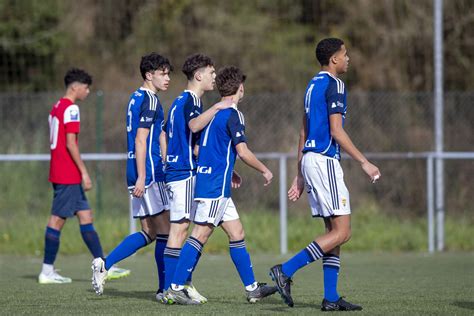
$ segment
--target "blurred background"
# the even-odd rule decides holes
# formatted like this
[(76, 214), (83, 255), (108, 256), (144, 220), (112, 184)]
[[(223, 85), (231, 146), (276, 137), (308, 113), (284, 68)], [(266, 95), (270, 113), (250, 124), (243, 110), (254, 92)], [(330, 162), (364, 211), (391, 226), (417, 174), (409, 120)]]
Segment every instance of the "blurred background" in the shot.
[[(96, 1), (24, 0), (14, 1), (0, 0), (0, 154), (49, 154), (48, 114), (52, 106), (64, 92), (63, 75), (72, 66), (86, 69), (93, 77), (92, 92), (87, 100), (81, 103), (81, 122), (80, 147), (82, 153), (125, 153), (125, 113), (129, 95), (142, 83), (138, 64), (142, 55), (155, 51), (168, 57), (174, 66), (170, 90), (159, 95), (166, 113), (174, 98), (185, 88), (186, 80), (180, 69), (187, 55), (198, 52), (212, 56), (217, 68), (230, 64), (238, 66), (247, 74), (246, 96), (240, 107), (245, 116), (249, 147), (257, 153), (275, 152), (295, 154), (307, 82), (320, 70), (315, 57), (315, 44), (324, 37), (338, 37), (344, 39), (350, 59), (350, 69), (342, 78), (349, 92), (346, 129), (360, 150), (372, 153), (395, 153), (434, 151), (433, 60), (433, 0), (382, 0), (378, 1), (362, 0), (268, 0), (248, 1), (188, 0), (102, 0)], [(404, 159), (374, 160), (381, 170), (384, 178), (375, 186), (370, 183), (357, 164), (348, 160), (342, 161), (354, 216), (354, 237), (348, 248), (354, 250), (426, 251), (426, 208), (426, 159)], [(474, 25), (474, 2), (469, 0), (444, 1), (443, 17), (444, 63), (444, 151), (470, 151), (474, 148)], [(16, 253), (41, 253), (43, 245), (43, 233), (51, 207), (52, 189), (47, 181), (49, 162), (30, 161), (26, 162), (0, 162), (0, 251)], [(105, 249), (109, 249), (128, 232), (128, 198), (125, 182), (125, 161), (98, 161), (86, 163), (94, 178), (95, 189), (88, 194)], [(244, 186), (232, 194), (249, 230), (260, 231), (260, 237), (255, 236), (252, 247), (266, 251), (278, 251), (278, 240), (270, 241), (278, 231), (279, 187), (278, 189), (278, 160), (265, 160), (276, 176), (272, 187), (264, 188), (261, 176), (238, 162), (235, 169), (244, 176)], [(474, 167), (473, 160), (446, 160), (445, 166), (446, 250), (474, 250), (474, 206), (472, 202)], [(305, 196), (296, 203), (289, 203), (289, 249), (295, 250), (306, 244), (311, 236), (322, 230), (321, 224), (311, 220)], [(72, 237), (61, 244), (61, 251), (72, 253), (86, 251), (81, 241)], [(296, 159), (288, 159), (288, 185), (296, 172)], [(205, 107), (218, 100), (216, 92), (204, 96)], [(210, 249), (218, 251), (223, 249), (217, 241)]]

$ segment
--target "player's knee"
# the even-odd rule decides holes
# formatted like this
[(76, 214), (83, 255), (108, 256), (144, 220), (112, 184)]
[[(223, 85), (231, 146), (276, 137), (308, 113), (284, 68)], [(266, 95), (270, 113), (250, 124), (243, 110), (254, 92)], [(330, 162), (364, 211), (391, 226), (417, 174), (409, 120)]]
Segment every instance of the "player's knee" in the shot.
[(51, 216), (48, 222), (47, 226), (56, 230), (61, 230), (64, 224), (65, 221), (66, 220), (56, 216)]
[(351, 229), (347, 229), (342, 231), (339, 233), (339, 244), (341, 245), (349, 241), (351, 237)]
[(245, 238), (245, 234), (243, 229), (241, 230), (236, 231), (232, 232), (229, 232), (228, 235), (230, 241), (237, 241), (244, 240)]
[(209, 236), (206, 232), (197, 230), (199, 231), (193, 231), (192, 235), (191, 236), (196, 239), (202, 244), (206, 244), (208, 240)]
[(142, 229), (150, 238), (154, 238), (155, 235), (156, 237), (157, 231), (154, 227), (153, 227), (143, 227)]

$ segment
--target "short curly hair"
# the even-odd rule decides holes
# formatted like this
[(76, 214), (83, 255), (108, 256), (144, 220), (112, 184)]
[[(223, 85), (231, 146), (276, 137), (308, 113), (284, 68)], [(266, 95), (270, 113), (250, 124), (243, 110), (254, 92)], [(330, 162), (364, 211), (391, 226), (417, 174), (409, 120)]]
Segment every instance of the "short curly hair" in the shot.
[(85, 71), (81, 69), (75, 68), (70, 68), (66, 73), (64, 79), (64, 83), (66, 87), (66, 88), (71, 84), (75, 82), (78, 82), (84, 84), (91, 85), (92, 83), (92, 77)]
[(216, 77), (216, 85), (221, 96), (223, 97), (233, 95), (236, 93), (240, 85), (246, 81), (246, 77), (238, 67), (232, 66), (227, 66), (220, 69), (219, 70)]
[(168, 58), (162, 56), (155, 52), (153, 52), (147, 55), (143, 56), (142, 56), (140, 64), (140, 71), (141, 75), (144, 80), (146, 79), (146, 73), (149, 72), (153, 72), (157, 70), (167, 70), (172, 71), (173, 67), (168, 59)]
[(315, 51), (317, 60), (318, 60), (321, 66), (324, 66), (329, 65), (329, 61), (332, 56), (338, 51), (340, 50), (342, 45), (344, 45), (344, 43), (341, 39), (335, 38), (325, 38), (318, 43)]
[(203, 68), (209, 66), (214, 66), (214, 64), (211, 58), (205, 55), (197, 53), (187, 57), (182, 67), (182, 71), (186, 76), (188, 80), (192, 80), (194, 77), (194, 75), (198, 69)]

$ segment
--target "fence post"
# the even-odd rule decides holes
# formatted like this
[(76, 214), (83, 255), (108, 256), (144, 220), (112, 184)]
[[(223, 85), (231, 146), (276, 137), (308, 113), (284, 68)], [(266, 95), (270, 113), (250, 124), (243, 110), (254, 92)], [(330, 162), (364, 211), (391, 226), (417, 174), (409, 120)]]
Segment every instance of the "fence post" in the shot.
[(434, 61), (434, 100), (435, 128), (434, 133), (435, 139), (435, 150), (437, 155), (436, 160), (436, 193), (437, 237), (437, 251), (444, 251), (444, 218), (445, 214), (444, 195), (444, 162), (443, 157), (438, 156), (443, 152), (444, 133), (443, 126), (444, 104), (443, 75), (444, 70), (443, 66), (443, 0), (434, 0), (433, 4), (434, 30), (434, 45), (433, 49)]
[(428, 249), (429, 253), (434, 253), (435, 249), (435, 236), (434, 215), (434, 187), (433, 182), (434, 178), (433, 173), (434, 173), (433, 166), (434, 165), (433, 161), (433, 157), (430, 153), (427, 158), (426, 162), (427, 182), (427, 218), (428, 240)]
[(287, 163), (287, 159), (286, 155), (282, 154), (279, 159), (279, 194), (280, 202), (279, 200), (280, 212), (280, 252), (282, 255), (287, 254), (288, 250), (287, 224)]
[[(103, 143), (103, 116), (104, 98), (104, 94), (102, 90), (98, 90), (96, 94), (96, 152), (102, 153)], [(102, 210), (102, 178), (100, 165), (101, 163), (99, 160), (96, 164), (95, 172), (96, 174), (96, 210), (99, 214)]]

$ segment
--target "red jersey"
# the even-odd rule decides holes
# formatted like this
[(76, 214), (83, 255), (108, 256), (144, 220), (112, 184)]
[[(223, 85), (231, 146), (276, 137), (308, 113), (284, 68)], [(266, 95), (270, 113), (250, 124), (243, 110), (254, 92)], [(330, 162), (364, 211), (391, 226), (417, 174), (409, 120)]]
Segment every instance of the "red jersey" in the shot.
[(80, 130), (80, 116), (79, 107), (66, 98), (61, 98), (53, 107), (49, 115), (50, 135), (50, 145), (51, 155), (50, 166), (49, 181), (53, 183), (64, 184), (80, 184), (82, 181), (82, 177), (79, 169), (73, 160), (67, 148), (67, 144), (66, 133), (72, 133), (79, 134)]

